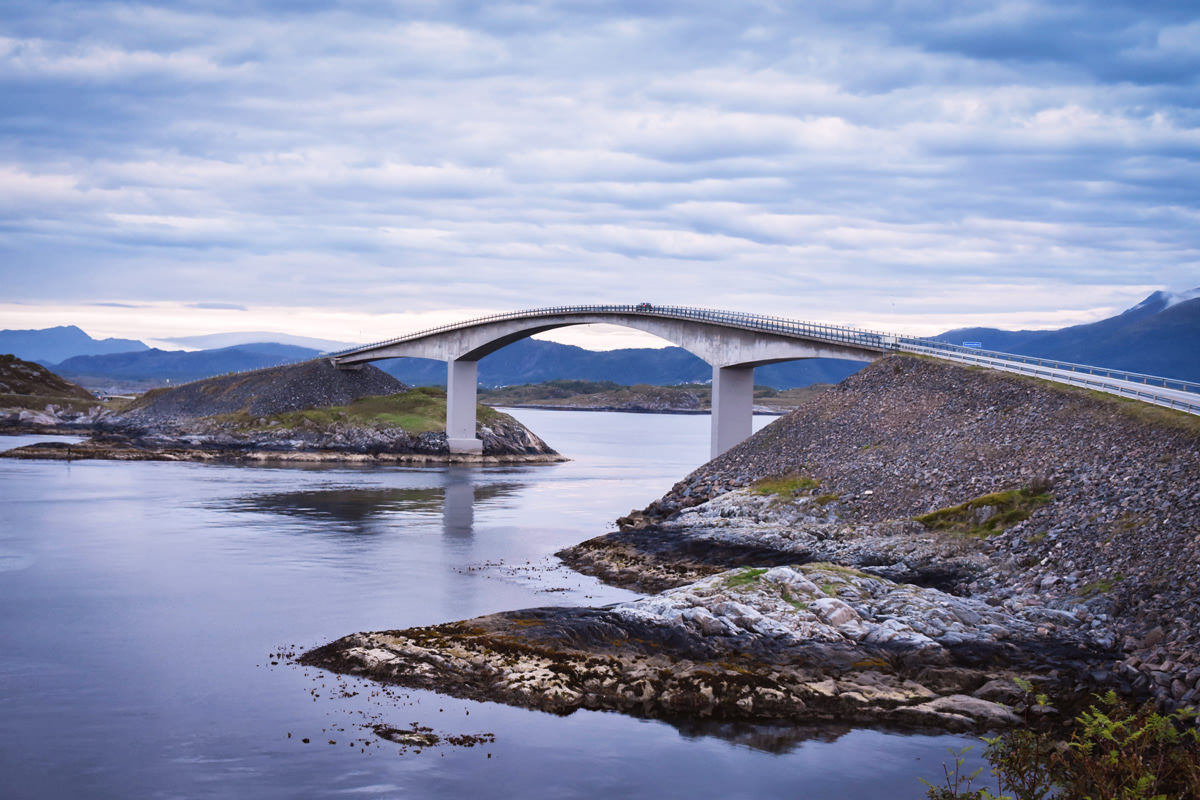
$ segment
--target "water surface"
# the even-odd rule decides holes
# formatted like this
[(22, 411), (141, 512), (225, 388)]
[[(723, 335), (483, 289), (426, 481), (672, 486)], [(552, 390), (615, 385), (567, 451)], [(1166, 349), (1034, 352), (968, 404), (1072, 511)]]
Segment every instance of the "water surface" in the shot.
[[(971, 739), (787, 726), (674, 725), (597, 711), (565, 717), (407, 690), (376, 696), (376, 687), (289, 665), (269, 654), (310, 648), (351, 632), (429, 624), (531, 605), (604, 604), (635, 596), (558, 567), (553, 551), (611, 529), (613, 519), (654, 499), (706, 458), (708, 418), (697, 416), (520, 411), (513, 412), (573, 461), (564, 464), (489, 468), (364, 468), (258, 467), (158, 462), (0, 461), (0, 767), (6, 797), (328, 797), (333, 796), (586, 798), (923, 797), (918, 777), (937, 778), (948, 747), (969, 744)], [(443, 734), (494, 733), (496, 742), (471, 748), (441, 747), (403, 753), (362, 728), (370, 720), (405, 728), (416, 722)]]

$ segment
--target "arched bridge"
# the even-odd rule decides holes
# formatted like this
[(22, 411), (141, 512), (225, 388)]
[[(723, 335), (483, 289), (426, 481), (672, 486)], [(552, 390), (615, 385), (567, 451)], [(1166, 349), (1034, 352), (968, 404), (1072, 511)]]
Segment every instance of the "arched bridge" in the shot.
[(870, 361), (892, 351), (926, 354), (1083, 385), (1200, 413), (1200, 385), (1186, 382), (949, 345), (937, 341), (831, 325), (736, 312), (643, 303), (632, 305), (585, 305), (542, 308), (488, 316), (330, 354), (329, 358), (341, 369), (381, 359), (415, 357), (443, 360), (448, 364), (447, 434), (451, 453), (481, 452), (482, 444), (476, 437), (476, 398), (479, 359), (530, 335), (567, 326), (598, 323), (619, 325), (651, 333), (698, 356), (713, 367), (711, 452), (714, 457), (750, 435), (752, 428), (753, 371), (756, 366), (806, 358), (834, 358)]

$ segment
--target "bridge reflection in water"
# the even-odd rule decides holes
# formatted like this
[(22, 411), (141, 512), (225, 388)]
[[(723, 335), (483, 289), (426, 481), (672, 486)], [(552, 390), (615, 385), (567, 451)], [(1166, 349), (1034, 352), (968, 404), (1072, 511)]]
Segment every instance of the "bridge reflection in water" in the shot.
[(444, 471), (445, 485), (420, 488), (363, 488), (337, 487), (245, 496), (226, 506), (230, 511), (264, 513), (292, 517), (320, 524), (305, 531), (327, 532), (331, 531), (358, 536), (376, 536), (392, 532), (409, 516), (441, 517), (443, 534), (451, 538), (469, 538), (473, 533), (475, 504), (512, 495), (521, 488), (519, 484), (493, 483), (474, 484), (470, 469), (450, 467)]

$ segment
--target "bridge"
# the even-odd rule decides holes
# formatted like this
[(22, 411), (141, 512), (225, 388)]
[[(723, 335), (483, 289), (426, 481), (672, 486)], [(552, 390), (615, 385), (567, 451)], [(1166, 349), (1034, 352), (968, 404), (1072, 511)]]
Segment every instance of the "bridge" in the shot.
[(715, 457), (752, 434), (753, 373), (756, 366), (808, 358), (833, 358), (870, 361), (892, 352), (920, 354), (1082, 386), (1200, 414), (1200, 384), (1128, 372), (952, 345), (929, 339), (738, 312), (643, 303), (632, 305), (582, 305), (541, 308), (487, 316), (329, 354), (328, 358), (339, 368), (352, 369), (376, 360), (409, 356), (447, 361), (447, 436), (451, 453), (479, 453), (483, 444), (476, 436), (478, 361), (487, 355), (531, 335), (563, 327), (588, 324), (614, 324), (651, 333), (694, 354), (712, 366), (711, 456)]

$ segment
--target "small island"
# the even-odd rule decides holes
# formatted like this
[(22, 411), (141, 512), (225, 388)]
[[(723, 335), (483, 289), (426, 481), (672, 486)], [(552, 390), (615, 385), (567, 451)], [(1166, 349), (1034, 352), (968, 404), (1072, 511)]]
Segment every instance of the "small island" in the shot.
[[(683, 384), (674, 386), (638, 385), (624, 385), (609, 381), (567, 380), (552, 380), (547, 382), (479, 389), (480, 402), (491, 406), (578, 411), (598, 411), (638, 413), (705, 414), (711, 413), (711, 384)], [(754, 414), (779, 415), (786, 413), (827, 388), (829, 384), (814, 384), (803, 388), (777, 389), (767, 386), (755, 386), (754, 391)]]
[(509, 415), (484, 406), (479, 406), (477, 434), (483, 442), (483, 454), (449, 454), (444, 427), (446, 403), (445, 391), (433, 388), (411, 388), (371, 365), (354, 371), (340, 370), (324, 359), (216, 377), (149, 391), (132, 401), (105, 406), (80, 387), (76, 388), (92, 401), (83, 422), (76, 420), (67, 428), (61, 414), (51, 418), (52, 403), (37, 416), (18, 414), (28, 431), (90, 433), (89, 438), (77, 444), (41, 443), (6, 451), (3, 457), (133, 460), (181, 460), (257, 462), (469, 463), (551, 462), (564, 460), (539, 437)]

